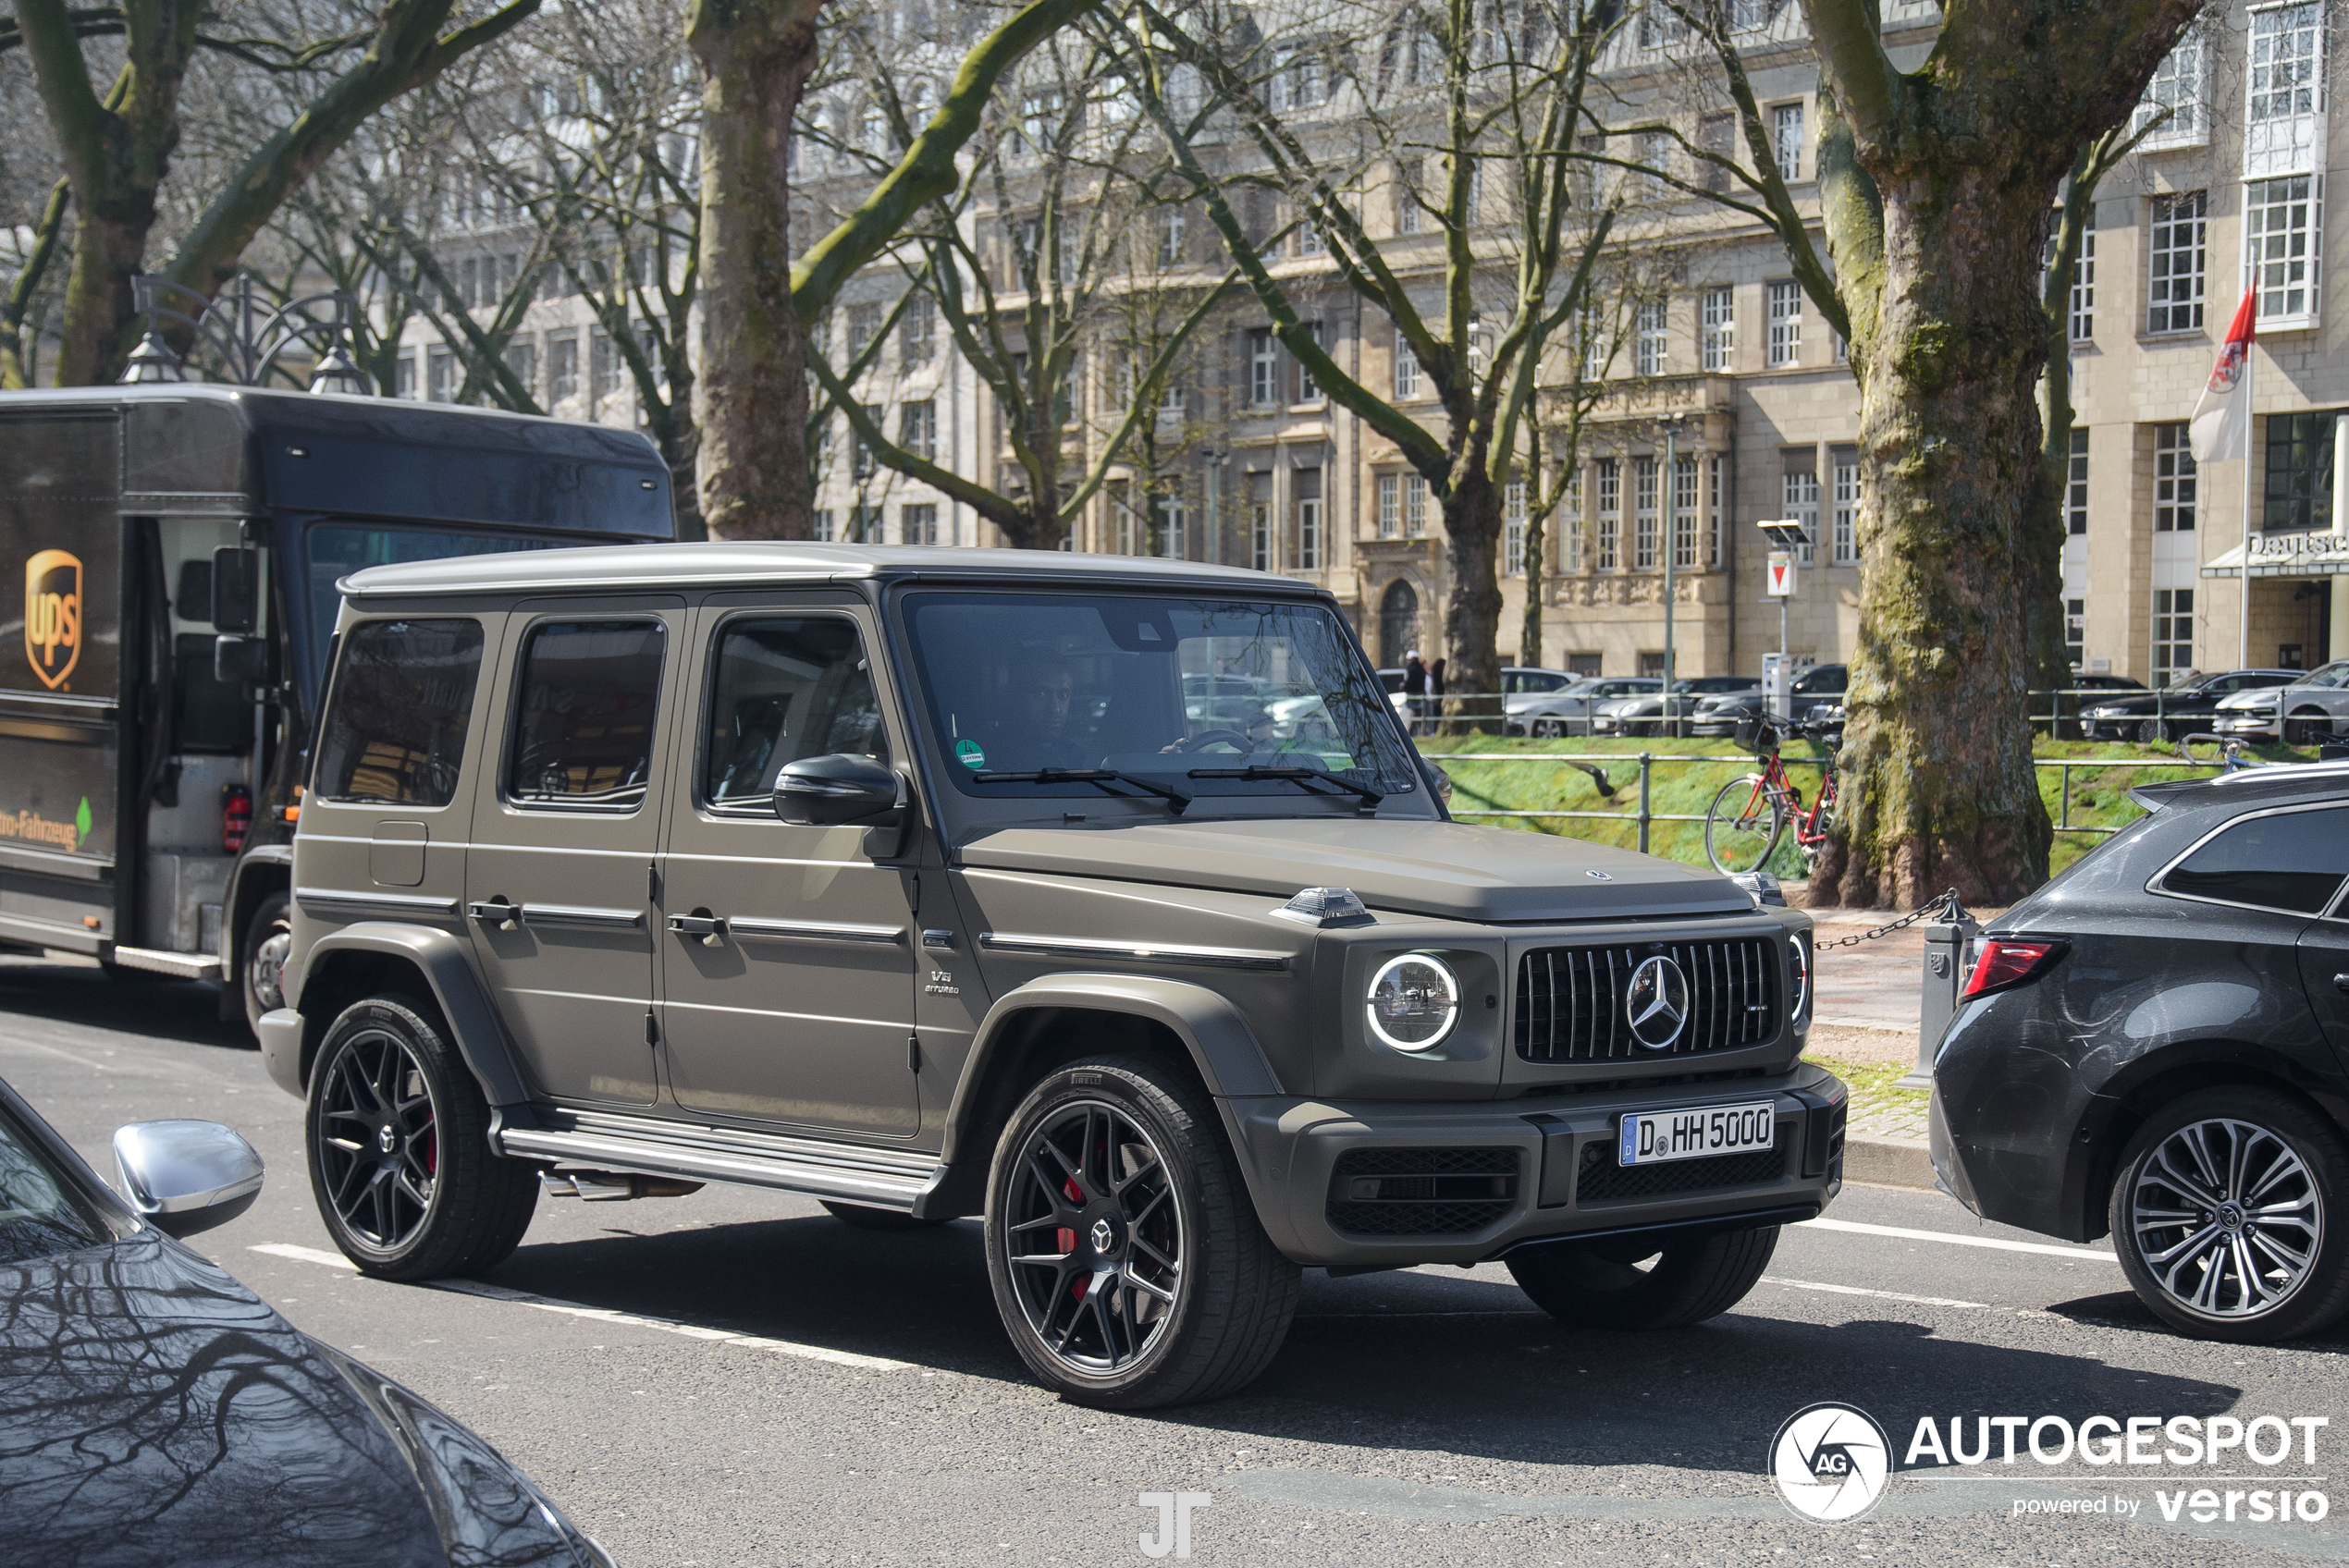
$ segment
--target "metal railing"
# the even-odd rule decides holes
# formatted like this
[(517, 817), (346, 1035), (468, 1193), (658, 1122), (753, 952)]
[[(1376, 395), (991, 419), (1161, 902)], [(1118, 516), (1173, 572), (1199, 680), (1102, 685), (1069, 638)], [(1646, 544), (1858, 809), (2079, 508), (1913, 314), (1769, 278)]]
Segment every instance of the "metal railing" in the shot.
[[(1572, 766), (1592, 776), (1603, 797), (1612, 799), (1618, 788), (1599, 765), (1638, 763), (1636, 811), (1527, 810), (1494, 808), (1452, 808), (1454, 817), (1561, 819), (1588, 819), (1636, 824), (1638, 851), (1649, 853), (1654, 822), (1704, 822), (1706, 814), (1659, 812), (1651, 809), (1653, 773), (1657, 766), (1747, 766), (1753, 759), (1740, 756), (1642, 753), (1421, 753), (1426, 761), (1440, 763), (1556, 764)], [(2121, 832), (2125, 826), (2072, 825), (2070, 820), (2072, 800), (2071, 775), (2075, 770), (2154, 767), (2223, 770), (2224, 762), (2186, 759), (2109, 760), (2034, 759), (2034, 768), (2058, 770), (2060, 803), (2056, 831), (2104, 835)], [(1780, 755), (1783, 766), (1823, 767), (1827, 758)]]

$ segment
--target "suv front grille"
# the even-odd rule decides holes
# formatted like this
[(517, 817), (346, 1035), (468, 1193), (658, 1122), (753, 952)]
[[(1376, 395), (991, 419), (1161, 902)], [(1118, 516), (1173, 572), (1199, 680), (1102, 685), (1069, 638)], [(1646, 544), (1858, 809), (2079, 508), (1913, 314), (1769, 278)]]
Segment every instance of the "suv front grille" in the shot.
[[(1773, 1037), (1778, 1026), (1778, 962), (1771, 937), (1536, 949), (1524, 954), (1518, 968), (1514, 1028), (1515, 1050), (1527, 1061), (1548, 1063), (1680, 1058), (1762, 1044)], [(1684, 1029), (1666, 1048), (1651, 1049), (1633, 1038), (1626, 1011), (1626, 995), (1634, 971), (1648, 958), (1662, 955), (1677, 962), (1688, 983), (1689, 1012)]]
[(1774, 1182), (1785, 1173), (1787, 1150), (1778, 1148), (1626, 1167), (1610, 1158), (1611, 1147), (1603, 1142), (1585, 1144), (1575, 1197), (1577, 1205), (1597, 1201), (1683, 1194)]
[(1326, 1216), (1334, 1229), (1360, 1236), (1464, 1234), (1482, 1229), (1507, 1215), (1515, 1201), (1519, 1166), (1518, 1150), (1499, 1147), (1459, 1148), (1357, 1148), (1341, 1153), (1334, 1169)]

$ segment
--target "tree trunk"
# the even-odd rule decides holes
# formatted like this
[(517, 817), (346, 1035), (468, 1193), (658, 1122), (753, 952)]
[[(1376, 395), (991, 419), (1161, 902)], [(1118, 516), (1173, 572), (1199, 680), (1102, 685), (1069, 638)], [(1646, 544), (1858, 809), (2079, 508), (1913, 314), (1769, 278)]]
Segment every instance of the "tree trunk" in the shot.
[(806, 331), (792, 303), (789, 162), (796, 107), (815, 58), (818, 0), (695, 0), (686, 35), (704, 74), (700, 259), (702, 361), (694, 402), (699, 432), (698, 507), (711, 538), (806, 539), (812, 533), (811, 469), (806, 434), (809, 405)]
[(1836, 834), (1814, 874), (1812, 902), (1908, 908), (1952, 886), (1969, 901), (2009, 904), (2042, 880), (2052, 832), (2035, 781), (2024, 694), (2029, 674), (2027, 537), (2023, 505), (2041, 452), (2036, 386), (2048, 347), (2045, 318), (2033, 293), (2058, 169), (2017, 148), (2012, 161), (1873, 171), (1885, 200), (1879, 308), (1856, 314), (1852, 355), (1863, 390), (1860, 443), (1875, 477), (1859, 518), (1863, 591)]
[[(1518, 662), (1523, 667), (1541, 668), (1543, 654), (1543, 613), (1545, 581), (1546, 510), (1533, 507), (1529, 517), (1523, 545), (1524, 599)], [(1535, 482), (1529, 478), (1529, 487)]]
[[(2072, 409), (2068, 361), (2060, 350), (2069, 345), (2060, 338), (2051, 342), (2042, 395), (2042, 440), (2034, 481), (2024, 499), (2023, 521), (2028, 658), (2026, 677), (2028, 688), (2053, 692), (2072, 687), (2062, 587), (2062, 550), (2069, 528), (2064, 505), (2070, 480)], [(2044, 705), (2034, 701), (2034, 712), (2056, 711), (2051, 736), (2064, 732), (2064, 717), (2077, 712), (2077, 699), (2053, 696)]]
[(1501, 520), (1501, 493), (1481, 461), (1456, 469), (1466, 469), (1444, 511), (1451, 581), (1445, 622), (1446, 729), (1454, 733), (1499, 730), (1500, 663), (1496, 645), (1504, 604), (1497, 571)]

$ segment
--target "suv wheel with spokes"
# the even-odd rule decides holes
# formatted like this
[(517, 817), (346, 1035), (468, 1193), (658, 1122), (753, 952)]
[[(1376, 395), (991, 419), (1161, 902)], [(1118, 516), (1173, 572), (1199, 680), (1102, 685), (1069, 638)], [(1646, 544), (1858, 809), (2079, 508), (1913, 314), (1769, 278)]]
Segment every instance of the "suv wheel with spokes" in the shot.
[(2293, 1099), (2263, 1088), (2206, 1090), (2171, 1103), (2140, 1128), (2124, 1153), (2110, 1200), (2111, 1230), (2120, 1262), (2142, 1303), (2171, 1326), (2197, 1337), (2240, 1342), (2266, 1342), (2314, 1332), (2349, 1311), (2349, 1243), (2343, 1237), (2343, 1182), (2349, 1178), (2349, 1147), (2322, 1118)]
[(1039, 1083), (1008, 1121), (993, 1156), (986, 1219), (987, 1257), (999, 1311), (1024, 1361), (1041, 1380), (1076, 1403), (1137, 1410), (1218, 1397), (1254, 1380), (1278, 1350), (1295, 1309), (1300, 1273), (1265, 1237), (1207, 1096), (1179, 1069), (1141, 1058), (1104, 1058), (1070, 1064)]
[(262, 1014), (285, 1006), (281, 976), (291, 949), (290, 897), (284, 891), (275, 891), (261, 900), (247, 925), (243, 947), (242, 990), (248, 1023), (257, 1034)]
[(363, 1272), (387, 1279), (414, 1280), (477, 1272), (502, 1261), (519, 1243), (534, 1210), (539, 1183), (532, 1167), (490, 1153), (487, 1104), (428, 1003), (403, 997), (378, 997), (353, 1004), (337, 1019), (322, 1043), (307, 1085), (307, 1149), (314, 1196), (335, 1243)]

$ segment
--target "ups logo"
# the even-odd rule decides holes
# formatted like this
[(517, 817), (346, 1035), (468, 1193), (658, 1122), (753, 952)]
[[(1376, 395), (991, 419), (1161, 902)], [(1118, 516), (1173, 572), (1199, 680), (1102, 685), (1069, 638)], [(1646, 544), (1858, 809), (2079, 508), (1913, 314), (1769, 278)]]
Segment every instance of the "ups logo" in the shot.
[(77, 557), (64, 550), (49, 549), (33, 554), (26, 562), (25, 643), (28, 661), (43, 685), (53, 690), (61, 687), (75, 668), (80, 652), (83, 617), (82, 565)]

